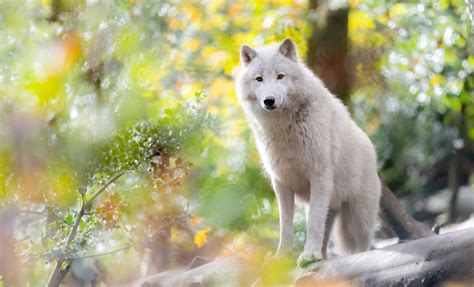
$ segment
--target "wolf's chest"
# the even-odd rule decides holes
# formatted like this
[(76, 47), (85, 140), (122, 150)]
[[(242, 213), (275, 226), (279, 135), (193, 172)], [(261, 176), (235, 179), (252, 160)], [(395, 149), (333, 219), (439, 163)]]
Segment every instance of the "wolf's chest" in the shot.
[(278, 178), (283, 178), (300, 179), (306, 177), (307, 174), (311, 167), (312, 161), (311, 151), (312, 147), (311, 139), (300, 133), (293, 133), (290, 131), (287, 133), (279, 133), (275, 135), (272, 135), (262, 140), (260, 150), (265, 167), (270, 174)]

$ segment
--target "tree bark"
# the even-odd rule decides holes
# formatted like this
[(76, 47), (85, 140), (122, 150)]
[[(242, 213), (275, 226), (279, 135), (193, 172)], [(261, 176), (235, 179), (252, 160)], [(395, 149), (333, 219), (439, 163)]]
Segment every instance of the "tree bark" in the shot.
[(131, 284), (133, 286), (210, 286), (227, 286), (230, 282), (230, 286), (250, 286), (252, 282), (256, 279), (255, 267), (245, 260), (237, 257), (230, 257), (216, 260), (193, 269), (182, 269), (172, 270), (160, 273), (140, 279)]
[(315, 10), (318, 15), (312, 23), (313, 29), (310, 37), (308, 40), (307, 64), (322, 80), (331, 92), (340, 98), (343, 102), (347, 102), (350, 90), (350, 78), (348, 56), (348, 21), (349, 9), (347, 6), (333, 10), (329, 9), (328, 4), (320, 4), (318, 0), (310, 0), (310, 9)]
[(425, 238), (366, 252), (333, 259), (317, 263), (307, 269), (313, 271), (300, 277), (297, 281), (297, 286), (317, 286), (317, 281), (335, 279), (349, 281), (357, 286), (433, 286), (443, 282), (472, 283), (474, 279), (474, 227), (464, 230), (448, 233), (442, 235)]

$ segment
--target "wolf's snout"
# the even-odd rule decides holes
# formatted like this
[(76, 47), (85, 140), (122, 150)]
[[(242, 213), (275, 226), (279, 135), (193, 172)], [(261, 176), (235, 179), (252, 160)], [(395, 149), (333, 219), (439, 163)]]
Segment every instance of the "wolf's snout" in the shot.
[(273, 97), (266, 97), (263, 102), (265, 108), (268, 109), (273, 109), (275, 108), (274, 103), (275, 105), (275, 98)]

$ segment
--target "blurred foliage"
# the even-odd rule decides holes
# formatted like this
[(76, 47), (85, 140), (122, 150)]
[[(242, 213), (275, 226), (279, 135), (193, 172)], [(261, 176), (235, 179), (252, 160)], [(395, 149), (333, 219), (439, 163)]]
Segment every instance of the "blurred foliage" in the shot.
[[(187, 265), (194, 256), (239, 255), (258, 263), (273, 250), (278, 238), (277, 206), (268, 181), (263, 173), (245, 120), (237, 103), (233, 80), (239, 68), (239, 46), (244, 43), (257, 46), (291, 37), (297, 44), (302, 58), (307, 54), (306, 41), (311, 31), (310, 20), (320, 17), (319, 12), (308, 10), (306, 1), (61, 1), (53, 0), (23, 1), (5, 0), (0, 2), (0, 174), (0, 219), (13, 212), (15, 220), (9, 221), (14, 233), (1, 232), (2, 242), (13, 242), (16, 257), (0, 258), (17, 270), (17, 284), (45, 285), (56, 261), (72, 265), (69, 280), (83, 282), (97, 278), (107, 283), (127, 282), (148, 272), (158, 271), (177, 265)], [(355, 118), (371, 136), (378, 149), (382, 173), (391, 185), (406, 193), (429, 189), (430, 178), (427, 169), (450, 157), (457, 147), (467, 149), (474, 137), (473, 73), (474, 67), (472, 35), (464, 1), (421, 2), (416, 4), (375, 1), (350, 1), (349, 33), (354, 74), (351, 102)], [(296, 250), (301, 250), (304, 239), (304, 225), (300, 211), (296, 218)], [(289, 260), (263, 266), (262, 273), (272, 270), (281, 274), (292, 265)], [(84, 203), (90, 201), (79, 223), (78, 231), (69, 245), (67, 239)], [(115, 181), (97, 196), (92, 196), (114, 177)], [(0, 265), (6, 281), (7, 267)], [(276, 282), (267, 276), (265, 282)]]
[[(390, 2), (382, 6), (379, 1), (350, 2), (356, 9), (352, 9), (349, 27), (349, 32), (353, 45), (352, 53), (356, 56), (355, 63), (356, 79), (353, 100), (356, 107), (356, 118), (365, 125), (367, 130), (376, 144), (383, 177), (392, 188), (406, 194), (419, 191), (432, 192), (446, 186), (447, 178), (446, 168), (457, 150), (461, 150), (464, 158), (472, 162), (474, 154), (474, 45), (468, 11), (464, 1), (423, 1), (419, 3), (402, 3)], [(469, 178), (469, 170), (462, 175)]]
[[(232, 78), (239, 64), (238, 46), (246, 42), (257, 46), (292, 36), (303, 50), (308, 27), (303, 18), (305, 3), (252, 1), (248, 3), (213, 1), (206, 4), (195, 1), (1, 1), (0, 6), (0, 37), (5, 40), (0, 44), (1, 142), (0, 196), (4, 212), (13, 207), (18, 214), (14, 236), (16, 251), (25, 267), (20, 269), (31, 284), (45, 285), (56, 261), (71, 265), (71, 280), (92, 280), (84, 270), (101, 270), (94, 275), (108, 283), (125, 282), (151, 270), (159, 270), (177, 264), (188, 264), (194, 253), (205, 250), (210, 235), (219, 238), (228, 233), (236, 236), (226, 237), (225, 253), (229, 255), (249, 249), (247, 242), (274, 242), (278, 235), (272, 192), (260, 169), (254, 146), (248, 145), (250, 133), (237, 105)], [(159, 253), (163, 262), (147, 261), (160, 247), (168, 251)], [(78, 217), (80, 223), (71, 243), (66, 242)], [(237, 233), (256, 223), (245, 240)], [(115, 181), (96, 197), (96, 192), (115, 176)], [(80, 217), (81, 206), (90, 201), (84, 216)], [(145, 261), (146, 270), (139, 270), (139, 264), (128, 263)]]

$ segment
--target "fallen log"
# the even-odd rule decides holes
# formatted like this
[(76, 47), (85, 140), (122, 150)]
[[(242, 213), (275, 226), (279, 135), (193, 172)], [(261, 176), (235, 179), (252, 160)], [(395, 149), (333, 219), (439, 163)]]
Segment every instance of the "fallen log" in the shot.
[(137, 287), (168, 286), (230, 286), (250, 286), (257, 276), (255, 271), (255, 267), (245, 260), (237, 257), (229, 257), (227, 258), (217, 259), (207, 264), (202, 265), (193, 269), (181, 269), (168, 271), (145, 277), (135, 281), (132, 285)]
[[(343, 286), (431, 286), (446, 282), (464, 283), (468, 286), (474, 282), (474, 228), (467, 229), (424, 238), (352, 255), (328, 260), (316, 263), (300, 271), (300, 275), (296, 281), (296, 286), (329, 286), (328, 282), (342, 283)], [(261, 272), (258, 267), (243, 259), (234, 257), (219, 259), (192, 269), (182, 269), (165, 272), (143, 278), (134, 282), (133, 286), (221, 286), (225, 285), (238, 286), (250, 286)]]
[(436, 236), (432, 236), (379, 249), (356, 254), (345, 257), (336, 258), (314, 264), (305, 269), (302, 276), (297, 280), (297, 286), (316, 286), (320, 280), (341, 279), (346, 280), (357, 286), (431, 286), (444, 282), (452, 282), (471, 284), (474, 280), (474, 228), (467, 229)]

